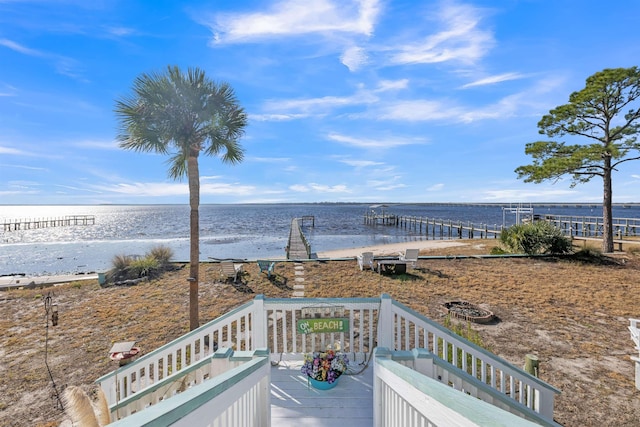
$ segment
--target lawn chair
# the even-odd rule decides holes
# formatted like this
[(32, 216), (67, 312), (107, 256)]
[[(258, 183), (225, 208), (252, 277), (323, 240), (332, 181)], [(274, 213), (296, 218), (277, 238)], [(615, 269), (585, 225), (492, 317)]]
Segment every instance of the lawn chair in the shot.
[(363, 252), (362, 254), (357, 256), (357, 258), (358, 264), (361, 270), (365, 270), (363, 269), (368, 268), (373, 271), (373, 252)]
[(271, 276), (274, 272), (275, 265), (275, 261), (261, 260), (257, 260), (257, 263), (260, 270), (260, 273), (266, 272), (267, 275), (270, 280)]
[(221, 271), (222, 275), (227, 279), (233, 279), (233, 282), (236, 283), (239, 275), (243, 272), (243, 264), (235, 264), (230, 261), (220, 261)]
[(400, 261), (403, 261), (411, 265), (411, 267), (415, 269), (417, 265), (418, 257), (419, 253), (419, 249), (407, 249), (404, 253), (400, 253)]

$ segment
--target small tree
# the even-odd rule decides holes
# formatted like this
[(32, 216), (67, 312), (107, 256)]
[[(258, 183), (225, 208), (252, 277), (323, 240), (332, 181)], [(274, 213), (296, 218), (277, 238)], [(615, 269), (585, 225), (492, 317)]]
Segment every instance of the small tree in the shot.
[(635, 103), (640, 96), (640, 70), (636, 67), (626, 68), (606, 69), (587, 78), (585, 88), (570, 95), (569, 103), (555, 108), (542, 118), (538, 124), (539, 133), (551, 138), (569, 135), (585, 138), (585, 143), (568, 145), (563, 142), (549, 141), (540, 141), (527, 144), (524, 152), (533, 157), (533, 164), (518, 167), (515, 172), (527, 182), (539, 183), (546, 180), (556, 181), (566, 174), (572, 175), (571, 188), (580, 183), (586, 183), (596, 176), (603, 178), (603, 252), (613, 252), (612, 185), (612, 172), (623, 162), (640, 159), (640, 144), (635, 141), (640, 128), (640, 111)]

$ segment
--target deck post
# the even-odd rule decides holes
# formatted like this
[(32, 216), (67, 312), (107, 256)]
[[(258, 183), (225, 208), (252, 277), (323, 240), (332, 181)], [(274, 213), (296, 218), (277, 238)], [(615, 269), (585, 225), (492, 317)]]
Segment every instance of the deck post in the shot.
[(253, 302), (252, 323), (252, 328), (253, 338), (251, 344), (251, 350), (254, 350), (258, 348), (264, 348), (268, 347), (267, 340), (267, 328), (266, 315), (264, 307), (264, 295), (256, 295)]
[(378, 324), (378, 328), (377, 347), (395, 348), (394, 341), (394, 321), (392, 309), (392, 300), (389, 294), (381, 294), (381, 301), (378, 316), (379, 319)]
[(414, 359), (414, 369), (422, 374), (431, 378), (435, 378), (434, 372), (433, 355), (428, 349), (422, 348), (414, 348), (412, 351)]

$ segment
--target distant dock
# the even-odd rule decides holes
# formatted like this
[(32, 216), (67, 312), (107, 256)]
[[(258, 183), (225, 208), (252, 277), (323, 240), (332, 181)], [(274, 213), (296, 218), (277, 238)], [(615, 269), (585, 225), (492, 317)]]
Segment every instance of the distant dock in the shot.
[(24, 230), (58, 227), (69, 226), (78, 226), (95, 225), (95, 215), (69, 215), (64, 217), (48, 218), (26, 219), (3, 219), (3, 231), (8, 232)]
[[(374, 213), (366, 213), (364, 217), (364, 223), (371, 226), (382, 225), (408, 229), (434, 239), (449, 239), (498, 238), (505, 227), (504, 225), (475, 224), (467, 221), (458, 221), (421, 217)], [(523, 222), (527, 221), (547, 221), (562, 231), (565, 236), (576, 238), (602, 238), (604, 231), (603, 219), (599, 217), (554, 215), (533, 215), (529, 218), (523, 218)], [(621, 239), (627, 237), (640, 237), (640, 219), (634, 218), (612, 218), (614, 237)]]

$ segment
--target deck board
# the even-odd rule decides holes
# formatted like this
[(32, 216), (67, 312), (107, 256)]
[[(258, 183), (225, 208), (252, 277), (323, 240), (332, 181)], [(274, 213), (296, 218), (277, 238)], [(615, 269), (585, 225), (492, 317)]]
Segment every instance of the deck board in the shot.
[[(277, 366), (273, 367), (271, 374), (271, 424), (279, 427), (298, 426), (311, 427), (333, 425), (329, 423), (338, 423), (354, 427), (370, 427), (373, 423), (373, 367), (368, 367), (359, 375), (342, 375), (339, 379), (339, 384), (331, 390), (317, 390), (310, 386), (305, 376), (301, 374), (300, 369), (302, 362), (282, 362)], [(362, 370), (362, 366), (353, 364), (350, 371)]]

